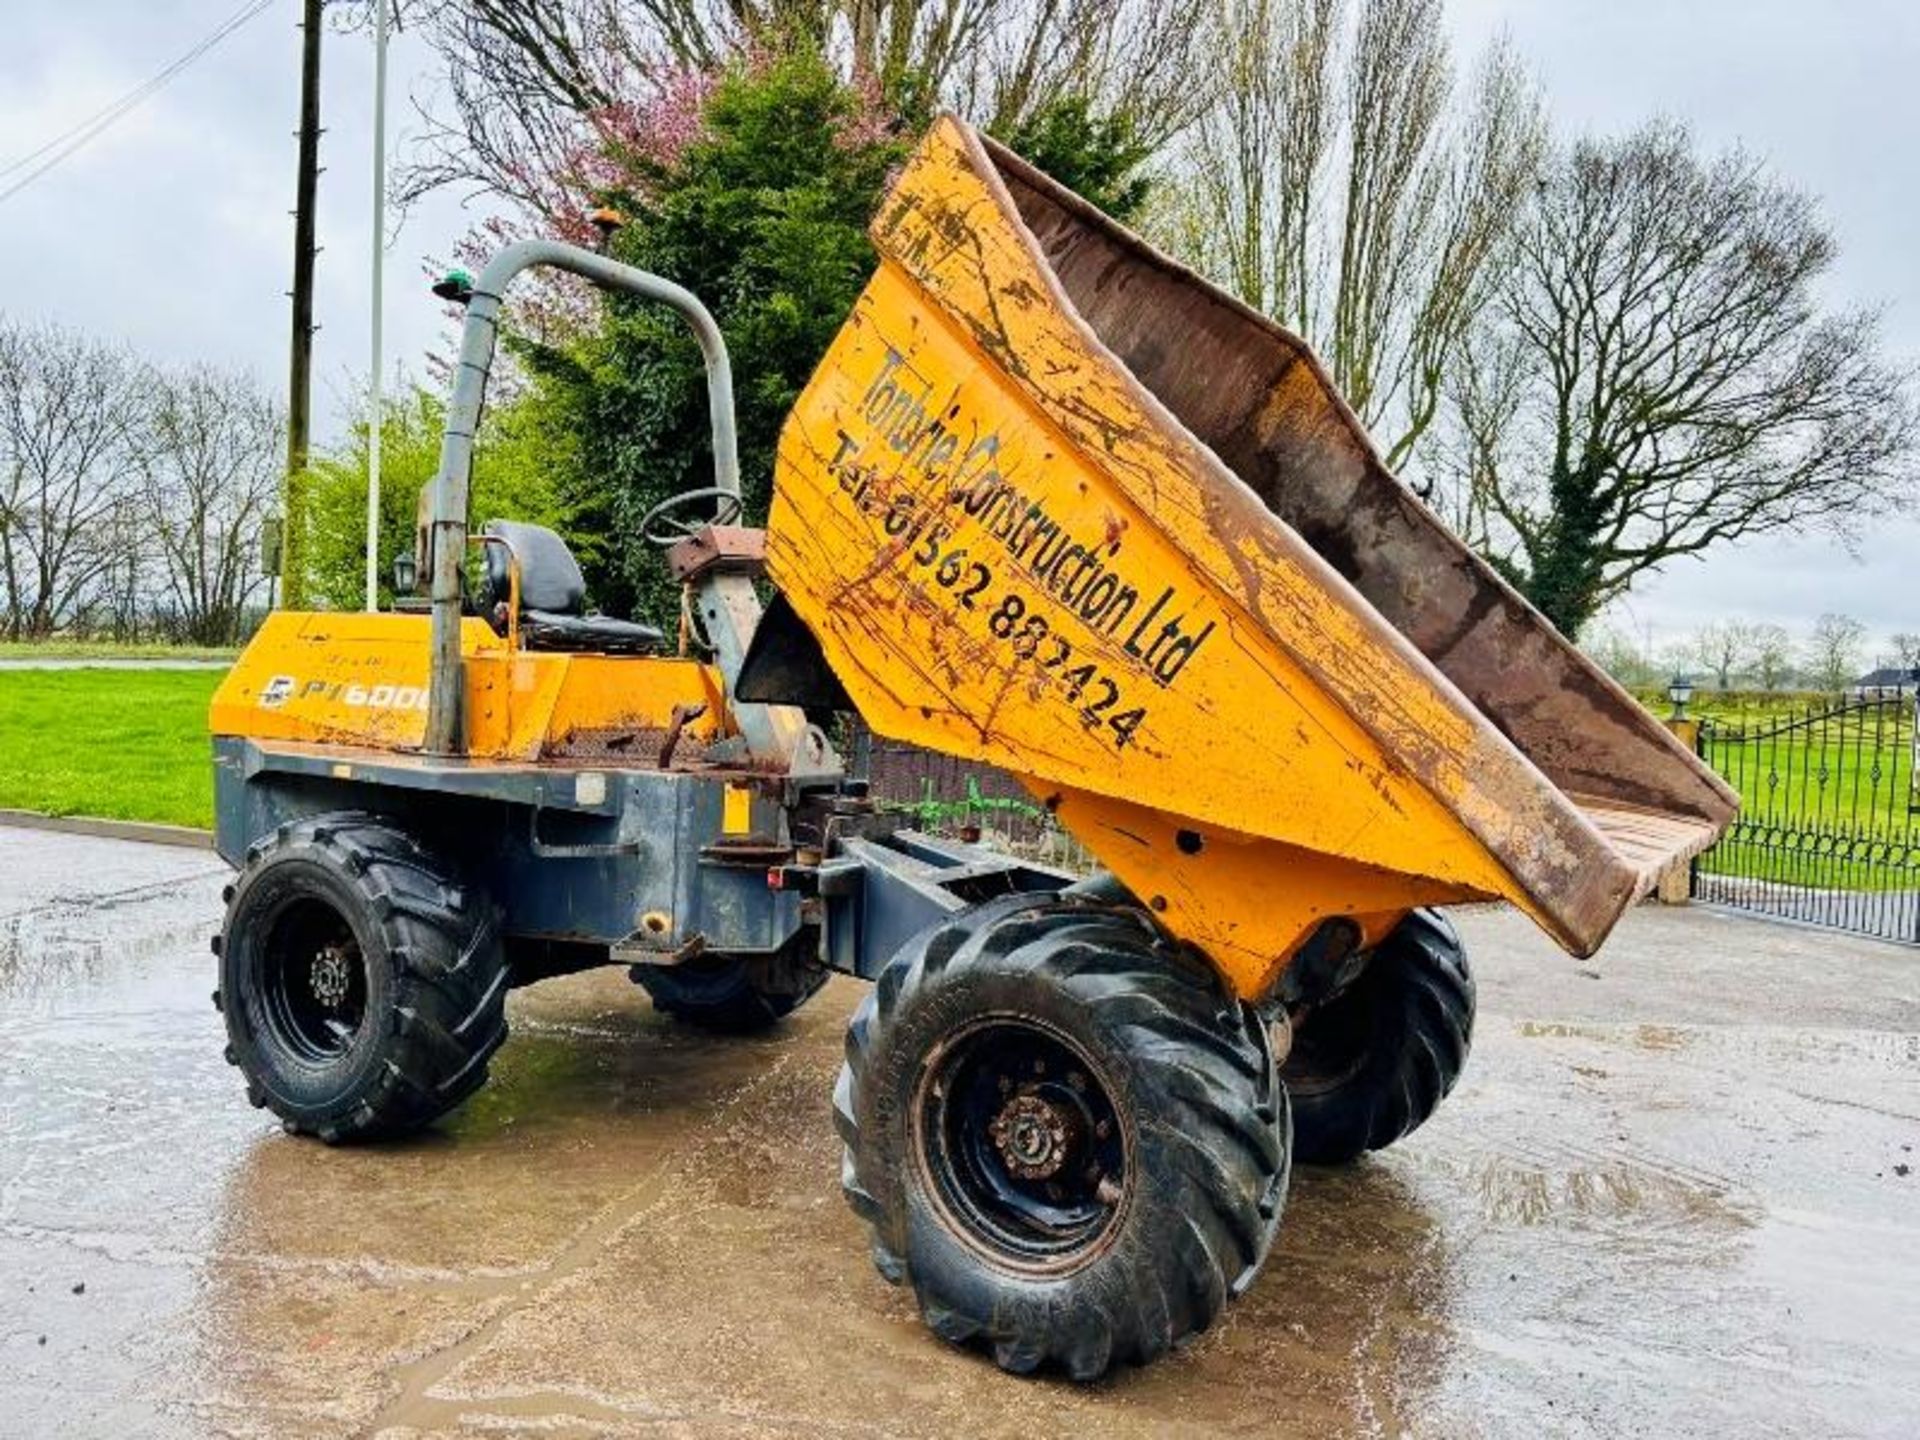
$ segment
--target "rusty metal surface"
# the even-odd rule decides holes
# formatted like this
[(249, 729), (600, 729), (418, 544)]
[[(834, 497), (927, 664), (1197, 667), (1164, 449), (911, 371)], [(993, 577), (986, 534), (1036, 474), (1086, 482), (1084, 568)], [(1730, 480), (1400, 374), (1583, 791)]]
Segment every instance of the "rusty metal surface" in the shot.
[(721, 567), (752, 575), (762, 573), (765, 565), (765, 532), (759, 528), (711, 525), (672, 546), (665, 552), (668, 566), (675, 579), (683, 582), (693, 580), (709, 569)]
[(1563, 791), (1666, 809), (1724, 822), (1734, 814), (1735, 798), (1656, 718), (1572, 646), (1387, 469), (1305, 342), (1140, 241), (997, 145), (988, 147), (1023, 219), (1077, 311), (1122, 364), (1280, 518), (1357, 590)]
[[(590, 763), (610, 767), (652, 768), (657, 765), (672, 731), (668, 728), (583, 728), (570, 731), (548, 743), (541, 758), (549, 761)], [(693, 758), (693, 751), (687, 751), (685, 758)]]

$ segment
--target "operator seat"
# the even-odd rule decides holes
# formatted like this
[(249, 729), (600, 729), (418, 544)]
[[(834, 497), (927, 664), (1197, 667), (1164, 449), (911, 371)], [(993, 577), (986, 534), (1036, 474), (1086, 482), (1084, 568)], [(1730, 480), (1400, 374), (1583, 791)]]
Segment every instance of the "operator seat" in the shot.
[(499, 631), (505, 630), (505, 609), (510, 597), (509, 547), (520, 571), (519, 641), (525, 649), (623, 654), (653, 653), (664, 647), (664, 637), (657, 628), (586, 612), (583, 572), (563, 539), (551, 529), (535, 524), (495, 519), (484, 524), (482, 534), (503, 540), (505, 545), (485, 545), (486, 588), (484, 609)]

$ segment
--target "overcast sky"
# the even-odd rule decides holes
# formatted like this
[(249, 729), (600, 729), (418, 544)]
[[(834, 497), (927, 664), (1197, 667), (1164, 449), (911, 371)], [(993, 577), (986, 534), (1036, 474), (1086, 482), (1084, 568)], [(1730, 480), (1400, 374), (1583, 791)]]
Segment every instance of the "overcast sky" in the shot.
[[(1656, 112), (1686, 119), (1710, 146), (1740, 142), (1768, 157), (1780, 175), (1818, 194), (1843, 244), (1831, 298), (1884, 304), (1889, 345), (1902, 358), (1920, 357), (1920, 209), (1911, 157), (1920, 151), (1920, 4), (1865, 0), (1810, 6), (1778, 0), (1448, 0), (1461, 63), (1500, 29), (1509, 32), (1544, 83), (1560, 130), (1621, 130)], [(295, 0), (278, 0), (88, 148), (0, 205), (0, 312), (124, 338), (149, 356), (247, 367), (277, 386), (284, 383), (298, 47)], [(1823, 537), (1758, 542), (1680, 565), (1638, 589), (1616, 620), (1662, 646), (1705, 619), (1772, 619), (1799, 631), (1825, 609), (1856, 614), (1878, 634), (1920, 628), (1913, 571), (1920, 566), (1920, 521), (1876, 525), (1855, 560)], [(0, 166), (6, 166), (138, 85), (241, 8), (241, 1), (8, 0), (0, 64)], [(333, 434), (367, 365), (372, 41), (366, 34), (328, 34), (325, 57), (316, 366), (317, 430)], [(415, 209), (388, 249), (387, 355), (417, 372), (427, 351), (446, 348), (444, 323), (420, 271), (474, 220), (463, 196), (445, 195)], [(404, 34), (392, 49), (395, 142), (414, 124), (407, 94), (428, 82), (427, 56)]]

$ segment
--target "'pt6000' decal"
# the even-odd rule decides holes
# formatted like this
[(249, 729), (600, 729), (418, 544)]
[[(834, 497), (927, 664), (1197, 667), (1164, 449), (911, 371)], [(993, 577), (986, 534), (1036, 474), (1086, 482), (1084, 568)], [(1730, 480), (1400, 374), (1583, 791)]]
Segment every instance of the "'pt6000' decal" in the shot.
[(281, 708), (294, 699), (339, 704), (348, 707), (381, 710), (416, 710), (424, 712), (428, 707), (428, 690), (425, 686), (379, 683), (370, 686), (360, 682), (333, 682), (317, 679), (308, 681), (303, 685), (293, 676), (275, 675), (261, 691), (256, 703), (262, 708)]

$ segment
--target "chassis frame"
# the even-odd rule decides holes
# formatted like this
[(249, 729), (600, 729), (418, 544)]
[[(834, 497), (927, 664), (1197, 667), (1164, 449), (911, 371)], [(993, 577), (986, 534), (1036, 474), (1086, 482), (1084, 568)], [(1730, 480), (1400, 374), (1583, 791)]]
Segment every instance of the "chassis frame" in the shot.
[[(496, 904), (515, 955), (514, 984), (608, 963), (670, 965), (709, 955), (772, 959), (804, 941), (807, 959), (871, 981), (915, 933), (981, 901), (1005, 894), (1063, 890), (1077, 881), (1070, 872), (912, 830), (868, 799), (864, 780), (835, 773), (801, 776), (729, 770), (613, 768), (503, 763), (222, 737), (216, 740), (216, 849), (233, 866), (295, 821), (336, 813), (366, 813), (390, 819), (454, 864)], [(750, 819), (742, 834), (726, 835), (728, 803), (745, 793)]]

